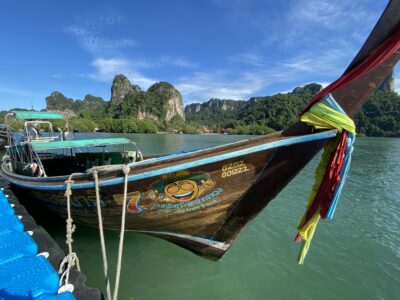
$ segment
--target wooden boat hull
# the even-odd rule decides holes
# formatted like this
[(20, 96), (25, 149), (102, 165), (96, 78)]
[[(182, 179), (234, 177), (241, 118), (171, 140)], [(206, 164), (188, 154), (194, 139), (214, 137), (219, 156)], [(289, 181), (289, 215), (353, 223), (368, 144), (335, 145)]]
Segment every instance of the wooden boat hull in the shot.
[[(144, 233), (166, 239), (208, 258), (219, 259), (236, 239), (243, 228), (255, 215), (271, 201), (273, 197), (265, 196), (275, 194), (294, 177), (296, 171), (302, 168), (303, 164), (287, 166), (286, 163), (296, 161), (296, 156), (282, 164), (270, 164), (280, 157), (280, 151), (296, 152), (302, 148), (308, 151), (314, 144), (320, 146), (335, 135), (335, 130), (293, 138), (277, 137), (266, 144), (264, 137), (244, 146), (239, 143), (227, 155), (207, 156), (210, 150), (203, 150), (205, 158), (197, 154), (197, 160), (186, 159), (184, 154), (179, 162), (175, 162), (171, 172), (153, 170), (149, 172), (149, 165), (136, 174), (134, 164), (129, 175), (127, 202), (126, 230)], [(34, 201), (62, 217), (66, 217), (65, 178), (35, 178), (11, 174), (3, 164), (2, 176), (8, 180), (16, 193), (29, 201)], [(122, 172), (119, 168), (111, 174), (99, 172), (103, 227), (110, 229), (119, 229), (121, 224), (121, 213), (123, 200), (124, 180)], [(93, 175), (87, 175), (77, 178), (72, 190), (71, 203), (71, 211), (75, 222), (91, 226), (98, 226), (97, 211)], [(254, 191), (254, 186), (260, 186), (262, 192)]]
[[(290, 181), (322, 148), (326, 142), (337, 133), (329, 131), (310, 134), (312, 128), (299, 121), (283, 132), (219, 147), (171, 157), (150, 159), (132, 165), (128, 178), (127, 229), (160, 237), (171, 241), (201, 255), (214, 259), (219, 259), (238, 237), (243, 229)], [(376, 52), (381, 45), (396, 45), (400, 39), (400, 0), (391, 0), (379, 21), (359, 53), (339, 80), (334, 83), (331, 93), (338, 104), (351, 118), (386, 77), (400, 58), (400, 49), (384, 50), (389, 52)], [(31, 201), (37, 201), (62, 216), (66, 216), (65, 183), (67, 176), (36, 178), (14, 174), (6, 162), (2, 164), (1, 175), (12, 184), (15, 190)], [(100, 187), (104, 224), (106, 228), (119, 228), (121, 213), (124, 176), (120, 167), (109, 166), (99, 173)], [(96, 207), (93, 174), (87, 173), (74, 178), (72, 201), (72, 213), (75, 221), (97, 227)], [(346, 81), (341, 81), (347, 73)], [(368, 66), (363, 65), (368, 60)]]

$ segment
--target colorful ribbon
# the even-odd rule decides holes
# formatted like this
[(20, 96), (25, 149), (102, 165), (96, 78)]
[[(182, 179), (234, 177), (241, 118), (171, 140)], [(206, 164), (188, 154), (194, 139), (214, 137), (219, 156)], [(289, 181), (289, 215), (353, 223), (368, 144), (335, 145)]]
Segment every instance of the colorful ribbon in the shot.
[(355, 124), (347, 115), (334, 99), (329, 93), (302, 115), (301, 120), (316, 129), (337, 129), (338, 133), (337, 137), (326, 145), (320, 162), (315, 173), (315, 182), (308, 198), (306, 211), (298, 226), (298, 233), (295, 240), (298, 241), (303, 240), (303, 244), (298, 258), (299, 264), (303, 264), (306, 255), (308, 251), (317, 225), (320, 219), (332, 218), (338, 203), (339, 197), (344, 185), (349, 170), (353, 145), (355, 138)]

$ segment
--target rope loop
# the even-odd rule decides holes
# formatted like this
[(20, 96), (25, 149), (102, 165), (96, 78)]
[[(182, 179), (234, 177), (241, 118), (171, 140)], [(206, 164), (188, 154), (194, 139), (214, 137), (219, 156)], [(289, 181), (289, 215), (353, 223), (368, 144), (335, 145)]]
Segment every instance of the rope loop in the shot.
[(124, 165), (123, 168), (124, 175), (128, 175), (131, 169), (129, 166), (130, 165)]
[[(76, 253), (74, 253), (72, 249), (72, 245), (73, 241), (72, 236), (76, 229), (76, 227), (74, 223), (73, 225), (73, 220), (71, 212), (71, 203), (72, 189), (71, 187), (74, 182), (72, 179), (72, 177), (77, 174), (73, 172), (65, 182), (66, 184), (66, 188), (65, 195), (67, 199), (67, 209), (66, 230), (66, 241), (65, 241), (68, 246), (68, 254), (66, 258), (70, 257), (74, 255), (77, 256)], [(79, 259), (78, 261), (77, 259), (77, 268), (79, 272), (80, 270)], [(71, 261), (75, 262), (75, 260), (67, 259), (67, 262), (71, 262)], [(67, 268), (71, 268), (73, 266), (71, 266)]]
[(65, 196), (67, 197), (72, 195), (71, 185), (75, 183), (74, 182), (71, 178), (72, 177), (71, 175), (69, 179), (65, 181), (66, 187)]
[(77, 255), (74, 251), (72, 253), (65, 256), (60, 264), (58, 272), (59, 276), (60, 274), (59, 286), (61, 287), (66, 285), (69, 284), (69, 278), (71, 269), (76, 265), (78, 266), (79, 264), (79, 260)]

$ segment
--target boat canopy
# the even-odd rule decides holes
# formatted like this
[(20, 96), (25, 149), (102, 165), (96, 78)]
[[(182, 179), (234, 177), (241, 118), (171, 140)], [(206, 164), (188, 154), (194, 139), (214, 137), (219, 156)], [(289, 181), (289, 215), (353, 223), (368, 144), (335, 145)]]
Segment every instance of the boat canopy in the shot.
[(125, 144), (134, 143), (126, 138), (108, 138), (106, 139), (98, 139), (76, 140), (57, 141), (47, 142), (35, 142), (31, 143), (33, 150), (45, 150), (64, 149), (71, 148), (90, 147)]
[(46, 112), (26, 111), (12, 111), (12, 113), (15, 117), (19, 119), (32, 120), (41, 120), (60, 119), (65, 119), (63, 114), (52, 112)]

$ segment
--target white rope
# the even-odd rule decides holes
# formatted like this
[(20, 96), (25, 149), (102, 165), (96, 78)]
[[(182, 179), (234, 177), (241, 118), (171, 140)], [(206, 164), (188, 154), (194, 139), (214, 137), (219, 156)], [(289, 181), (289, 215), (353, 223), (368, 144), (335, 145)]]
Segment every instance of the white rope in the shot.
[[(74, 253), (73, 252), (72, 245), (73, 241), (72, 236), (76, 229), (76, 227), (73, 223), (73, 221), (71, 213), (71, 209), (70, 198), (72, 194), (71, 186), (73, 183), (72, 177), (77, 174), (73, 173), (72, 173), (69, 178), (66, 182), (66, 186), (67, 184), (65, 195), (67, 199), (67, 210), (66, 231), (66, 243), (68, 246), (68, 255), (66, 256), (73, 256), (73, 254), (77, 257), (75, 253)], [(80, 271), (79, 259), (76, 259), (77, 267), (78, 271)], [(74, 262), (76, 261), (71, 258), (70, 257), (69, 261)]]
[[(123, 246), (124, 242), (127, 196), (128, 176), (131, 168), (127, 165), (123, 165), (123, 170), (125, 179), (124, 182), (124, 194), (122, 207), (121, 224), (119, 244), (117, 262), (115, 284), (113, 292), (113, 297), (111, 297), (111, 289), (108, 271), (108, 263), (104, 236), (103, 221), (100, 199), (99, 184), (98, 172), (97, 168), (92, 168), (92, 171), (95, 183), (96, 201), (98, 219), (100, 239), (103, 262), (103, 268), (105, 280), (107, 297), (109, 299), (117, 300), (118, 296), (120, 277), (122, 266)], [(69, 279), (69, 272), (75, 264), (80, 272), (79, 260), (76, 254), (72, 250), (72, 243), (73, 241), (72, 236), (77, 227), (73, 223), (71, 212), (70, 198), (72, 194), (71, 185), (75, 182), (71, 179), (75, 175), (83, 175), (80, 173), (72, 173), (66, 183), (67, 186), (65, 194), (67, 199), (67, 212), (68, 216), (66, 222), (66, 242), (68, 246), (69, 253), (63, 260), (60, 265), (59, 274), (62, 274), (60, 278), (60, 285), (67, 286)]]
[(59, 284), (60, 288), (69, 284), (69, 279), (70, 271), (75, 264), (79, 261), (77, 256), (76, 253), (72, 253), (63, 258), (62, 262), (60, 264), (59, 271), (58, 269), (58, 274), (62, 274), (60, 277)]
[(116, 276), (114, 290), (113, 300), (117, 300), (118, 295), (120, 278), (123, 249), (124, 238), (125, 228), (126, 210), (127, 202), (127, 194), (128, 176), (130, 171), (130, 167), (126, 165), (125, 165), (123, 169), (124, 175), (125, 175), (124, 188), (124, 195), (122, 207), (121, 225), (120, 234), (119, 246), (118, 253), (118, 258), (116, 270)]
[(73, 285), (69, 284), (69, 277), (71, 269), (76, 265), (79, 272), (80, 270), (79, 260), (77, 254), (73, 252), (72, 245), (73, 241), (72, 236), (76, 229), (76, 227), (73, 223), (71, 212), (71, 197), (72, 193), (71, 186), (73, 183), (72, 177), (77, 173), (72, 173), (66, 182), (66, 190), (65, 195), (67, 199), (67, 209), (66, 232), (66, 243), (68, 246), (68, 254), (64, 258), (60, 264), (58, 272), (61, 276), (59, 282), (60, 290), (68, 288), (73, 290)]
[(106, 251), (103, 226), (102, 220), (102, 216), (100, 202), (99, 187), (98, 174), (97, 170), (93, 170), (93, 174), (95, 181), (96, 202), (98, 218), (99, 229), (101, 246), (103, 262), (103, 268), (105, 280), (107, 296), (107, 298), (111, 300), (111, 291), (109, 278), (108, 273), (108, 265)]

